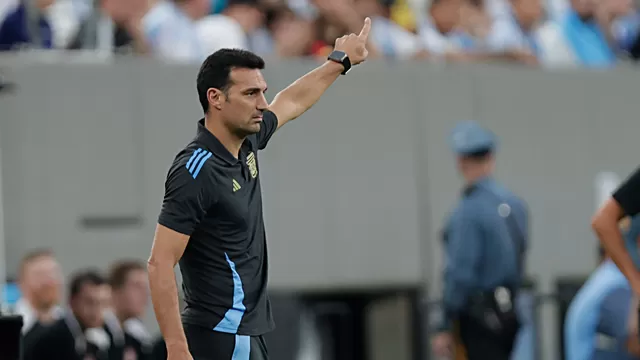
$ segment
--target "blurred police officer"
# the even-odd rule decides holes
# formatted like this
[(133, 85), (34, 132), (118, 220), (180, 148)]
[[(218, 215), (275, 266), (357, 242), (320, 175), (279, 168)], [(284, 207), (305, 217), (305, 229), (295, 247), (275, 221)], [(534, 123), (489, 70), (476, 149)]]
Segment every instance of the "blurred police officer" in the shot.
[(449, 218), (443, 233), (446, 261), (444, 275), (444, 321), (433, 343), (436, 354), (440, 356), (452, 356), (452, 324), (457, 321), (460, 338), (465, 348), (468, 360), (496, 360), (509, 359), (520, 327), (515, 308), (515, 300), (521, 281), (528, 238), (528, 215), (525, 203), (492, 177), (495, 164), (494, 155), (496, 140), (493, 133), (474, 122), (462, 122), (455, 127), (452, 136), (452, 147), (458, 158), (457, 163), (465, 182), (465, 187), (461, 199)]
[(104, 320), (103, 315), (107, 307), (105, 293), (106, 280), (96, 271), (83, 271), (74, 275), (70, 282), (69, 308), (61, 319), (45, 329), (34, 341), (33, 346), (25, 351), (25, 360), (108, 360), (108, 352), (110, 345), (109, 335), (103, 330)]
[(112, 309), (105, 316), (105, 326), (112, 340), (109, 356), (111, 360), (139, 360), (148, 359), (151, 353), (152, 339), (140, 319), (145, 314), (149, 300), (149, 288), (145, 264), (134, 260), (126, 260), (115, 263), (111, 268), (108, 279), (111, 290)]

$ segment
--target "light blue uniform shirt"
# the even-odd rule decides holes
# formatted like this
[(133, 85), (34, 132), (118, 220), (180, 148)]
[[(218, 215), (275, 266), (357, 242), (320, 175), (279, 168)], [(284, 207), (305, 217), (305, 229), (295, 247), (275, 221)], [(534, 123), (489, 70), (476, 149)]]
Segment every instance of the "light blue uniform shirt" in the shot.
[[(609, 294), (619, 289), (628, 289), (629, 285), (625, 277), (611, 260), (605, 260), (592, 274), (576, 295), (570, 306), (566, 316), (564, 328), (565, 338), (565, 360), (592, 360), (596, 352), (596, 346), (598, 339), (598, 330), (600, 323), (600, 312)], [(628, 312), (628, 307), (624, 310)]]

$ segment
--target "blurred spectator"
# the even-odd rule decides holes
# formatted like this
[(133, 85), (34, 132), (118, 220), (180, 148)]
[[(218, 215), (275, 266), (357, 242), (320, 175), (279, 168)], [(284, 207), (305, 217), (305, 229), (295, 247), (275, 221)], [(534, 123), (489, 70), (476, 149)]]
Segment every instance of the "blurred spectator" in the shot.
[(319, 18), (315, 21), (316, 31), (316, 41), (312, 44), (311, 51), (312, 56), (316, 57), (322, 60), (326, 58), (329, 55), (333, 48), (335, 40), (341, 34), (347, 33), (345, 29), (337, 25), (332, 24), (326, 18)]
[[(325, 31), (323, 38), (327, 47), (333, 47), (335, 39), (345, 34), (353, 33), (358, 34), (361, 29), (363, 20), (365, 16), (359, 12), (354, 1), (334, 0), (313, 0), (313, 3), (321, 16), (331, 26), (329, 31)], [(370, 36), (367, 48), (369, 52), (369, 59), (377, 57), (381, 55), (379, 49), (373, 42)]]
[(110, 349), (110, 359), (114, 360), (123, 359), (147, 359), (151, 352), (151, 339), (149, 334), (140, 319), (146, 311), (149, 300), (149, 289), (145, 264), (135, 261), (121, 261), (112, 266), (108, 280), (112, 293), (112, 310), (105, 315), (105, 325), (113, 344)]
[(597, 22), (603, 30), (606, 40), (615, 53), (620, 53), (623, 45), (627, 37), (633, 36), (638, 30), (638, 19), (635, 15), (633, 0), (605, 0), (607, 1), (596, 2), (595, 9), (595, 17)]
[(0, 26), (0, 51), (6, 51), (21, 47), (38, 48), (52, 48), (53, 42), (53, 36), (50, 24), (45, 15), (44, 11), (53, 4), (53, 0), (21, 0), (14, 9), (9, 11)]
[(629, 50), (629, 54), (633, 60), (634, 59), (636, 61), (640, 60), (640, 34), (638, 34), (635, 39), (631, 45)]
[(470, 61), (483, 59), (484, 38), (488, 35), (491, 29), (491, 17), (486, 14), (478, 2), (474, 3), (466, 0), (433, 0), (427, 17), (421, 21), (419, 33), (423, 46), (432, 55), (443, 60), (454, 61)]
[(210, 9), (210, 0), (162, 0), (152, 8), (143, 20), (144, 32), (152, 53), (161, 58), (177, 62), (198, 63), (204, 60), (207, 55), (201, 44), (197, 29), (196, 22), (208, 14)]
[(108, 360), (109, 337), (102, 328), (104, 321), (103, 314), (107, 306), (106, 280), (97, 272), (90, 270), (76, 273), (70, 281), (69, 309), (63, 318), (41, 332), (25, 356), (25, 360), (83, 360), (90, 357), (96, 360)]
[(257, 0), (229, 0), (227, 7), (219, 14), (208, 16), (197, 22), (197, 29), (199, 38), (205, 53), (210, 54), (222, 48), (232, 48), (249, 49), (248, 36), (264, 24), (264, 14), (258, 4)]
[(372, 30), (369, 38), (371, 43), (386, 57), (391, 58), (398, 58), (405, 59), (414, 57), (418, 55), (422, 49), (419, 38), (413, 33), (407, 30), (395, 22), (391, 19), (391, 8), (393, 1), (367, 0), (356, 0), (356, 7), (360, 15), (372, 17)]
[(604, 0), (600, 1), (584, 0), (570, 0), (571, 7), (560, 22), (561, 30), (563, 37), (550, 44), (548, 51), (554, 56), (550, 61), (557, 65), (581, 65), (589, 67), (607, 67), (612, 65), (616, 62), (615, 55), (607, 39), (607, 26), (611, 26), (610, 21), (617, 7), (610, 5), (620, 0)]
[(17, 5), (18, 4), (20, 0), (6, 0), (0, 2), (0, 19), (4, 19), (8, 12), (12, 11)]
[(429, 14), (420, 22), (418, 31), (423, 47), (431, 54), (447, 59), (452, 59), (462, 55), (464, 49), (461, 45), (454, 42), (451, 36), (458, 28), (461, 16), (460, 11), (463, 0), (433, 0), (429, 9)]
[(317, 20), (319, 16), (319, 11), (315, 6), (313, 2), (315, 0), (286, 0), (285, 2), (286, 6), (296, 13), (299, 16), (307, 20)]
[(631, 54), (633, 47), (640, 32), (640, 13), (634, 4), (629, 3), (627, 8), (622, 8), (623, 12), (618, 18), (613, 21), (612, 28), (612, 34), (616, 48), (626, 54)]
[(506, 7), (501, 7), (499, 3), (486, 0), (472, 0), (461, 5), (460, 26), (463, 31), (456, 34), (459, 43), (463, 43), (467, 53), (467, 58), (476, 61), (500, 61), (513, 62), (537, 66), (538, 62), (535, 53), (537, 43), (528, 40), (533, 38), (536, 26), (542, 17), (542, 5), (539, 0), (506, 0), (509, 2), (501, 3)]
[(390, 11), (390, 19), (394, 22), (399, 25), (403, 28), (411, 32), (415, 32), (417, 28), (417, 20), (414, 12), (407, 0), (393, 0), (389, 1)]
[(227, 0), (211, 0), (210, 14), (217, 14), (222, 12), (227, 5)]
[(470, 0), (462, 2), (459, 8), (460, 15), (459, 18), (458, 31), (452, 34), (458, 43), (462, 44), (465, 49), (472, 52), (477, 52), (484, 49), (486, 39), (490, 32), (494, 21), (494, 17), (489, 11), (483, 0)]
[[(316, 29), (313, 22), (302, 18), (286, 7), (282, 7), (271, 11), (268, 21), (268, 29), (272, 35), (273, 51), (270, 53), (282, 58), (307, 56), (311, 54), (313, 45), (316, 38)], [(254, 42), (258, 40), (254, 38)]]
[(73, 40), (69, 46), (70, 49), (98, 49), (121, 52), (127, 49), (143, 55), (149, 51), (142, 25), (143, 16), (150, 10), (149, 0), (100, 0), (98, 8), (82, 22)]
[(510, 6), (508, 12), (496, 19), (487, 40), (490, 51), (499, 53), (512, 52), (525, 63), (536, 64), (538, 56), (543, 56), (540, 52), (536, 31), (544, 16), (544, 12), (543, 5), (541, 0), (508, 0)]
[(59, 304), (61, 300), (60, 292), (62, 285), (63, 275), (59, 264), (50, 250), (35, 250), (25, 256), (22, 260), (19, 271), (19, 285), (22, 296), (16, 305), (16, 313), (22, 316), (24, 323), (22, 331), (26, 338), (29, 339), (30, 333), (43, 326), (49, 325), (60, 318), (63, 311)]

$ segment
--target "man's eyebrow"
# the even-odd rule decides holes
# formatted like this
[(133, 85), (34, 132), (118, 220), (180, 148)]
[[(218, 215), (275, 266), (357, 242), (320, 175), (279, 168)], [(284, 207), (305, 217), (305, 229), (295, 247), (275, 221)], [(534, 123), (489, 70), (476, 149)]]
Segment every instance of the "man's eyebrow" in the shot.
[(242, 91), (244, 93), (252, 92), (257, 91), (261, 91), (265, 93), (268, 89), (267, 87), (263, 88), (259, 87), (249, 87), (251, 88), (247, 88)]

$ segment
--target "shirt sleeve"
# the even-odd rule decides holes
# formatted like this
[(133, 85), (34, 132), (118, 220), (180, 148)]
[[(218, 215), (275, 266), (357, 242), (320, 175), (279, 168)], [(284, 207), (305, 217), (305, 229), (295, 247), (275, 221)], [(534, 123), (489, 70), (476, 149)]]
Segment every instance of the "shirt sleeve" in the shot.
[(622, 207), (626, 215), (634, 216), (640, 212), (640, 168), (637, 168), (631, 176), (627, 178), (623, 184), (614, 192), (613, 197), (618, 204)]
[(211, 158), (211, 153), (200, 149), (185, 155), (185, 159), (177, 161), (170, 170), (165, 183), (165, 193), (161, 211), (158, 219), (158, 223), (182, 234), (190, 236), (201, 221), (215, 200), (214, 184), (212, 183), (204, 165)]
[(266, 147), (270, 139), (275, 132), (278, 126), (278, 120), (276, 114), (268, 110), (263, 113), (263, 117), (260, 130), (256, 136), (258, 148), (261, 150)]

